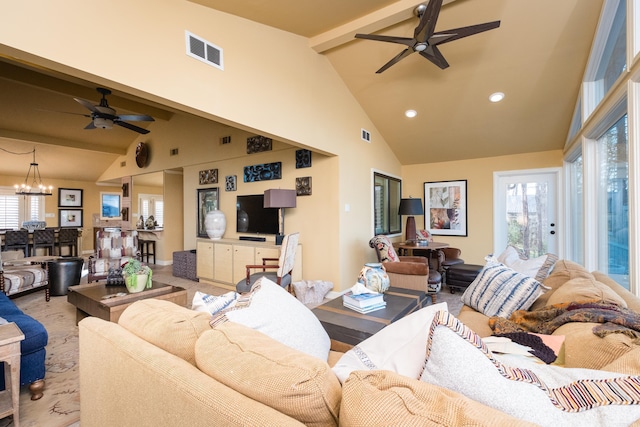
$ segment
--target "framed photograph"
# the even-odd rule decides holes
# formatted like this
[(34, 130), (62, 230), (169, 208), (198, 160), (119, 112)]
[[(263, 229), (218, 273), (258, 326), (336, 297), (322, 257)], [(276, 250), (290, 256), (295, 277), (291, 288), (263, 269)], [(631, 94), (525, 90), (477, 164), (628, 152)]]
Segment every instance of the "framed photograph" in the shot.
[(59, 207), (82, 207), (83, 199), (82, 201), (83, 193), (83, 189), (58, 188), (58, 202)]
[(197, 229), (197, 237), (208, 237), (205, 226), (205, 218), (207, 213), (212, 210), (218, 209), (219, 203), (219, 190), (217, 186), (213, 188), (197, 189), (198, 216)]
[(121, 219), (121, 193), (101, 192), (100, 195), (100, 219), (102, 220)]
[(457, 181), (424, 182), (425, 222), (425, 229), (427, 229), (434, 235), (467, 236), (467, 180), (461, 180)]
[(68, 227), (81, 228), (83, 225), (83, 209), (59, 209), (59, 227)]

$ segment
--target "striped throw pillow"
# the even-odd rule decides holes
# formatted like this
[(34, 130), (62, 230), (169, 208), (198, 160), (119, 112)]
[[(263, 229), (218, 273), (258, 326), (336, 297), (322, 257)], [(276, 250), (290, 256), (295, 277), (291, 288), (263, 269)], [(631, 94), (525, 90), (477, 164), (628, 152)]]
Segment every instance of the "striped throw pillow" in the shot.
[(462, 296), (462, 302), (487, 316), (498, 316), (508, 318), (515, 310), (528, 309), (543, 292), (546, 288), (538, 281), (514, 270), (497, 261), (496, 257), (488, 256), (486, 265), (481, 272), (466, 290)]

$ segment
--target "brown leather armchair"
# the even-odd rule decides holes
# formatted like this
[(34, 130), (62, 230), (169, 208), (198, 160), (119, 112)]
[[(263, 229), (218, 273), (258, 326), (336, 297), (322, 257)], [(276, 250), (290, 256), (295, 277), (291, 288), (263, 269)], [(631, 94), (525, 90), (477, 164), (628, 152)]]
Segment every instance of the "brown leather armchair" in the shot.
[(428, 259), (420, 256), (398, 256), (391, 242), (386, 235), (377, 235), (370, 240), (369, 246), (374, 249), (378, 258), (378, 261), (382, 263), (389, 277), (391, 286), (409, 289), (422, 290), (430, 295), (433, 303), (435, 303), (435, 294), (440, 291), (442, 283), (442, 278), (440, 273), (436, 270), (430, 269)]

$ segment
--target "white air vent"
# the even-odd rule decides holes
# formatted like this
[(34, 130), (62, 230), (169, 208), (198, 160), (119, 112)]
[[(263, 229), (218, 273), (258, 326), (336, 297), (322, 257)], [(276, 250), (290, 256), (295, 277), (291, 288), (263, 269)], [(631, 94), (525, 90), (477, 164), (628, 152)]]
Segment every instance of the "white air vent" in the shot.
[(177, 148), (173, 148), (171, 149), (170, 150), (170, 156), (173, 156), (178, 155), (179, 149)]
[(361, 129), (361, 136), (362, 140), (367, 141), (365, 142), (369, 142), (371, 141), (371, 137), (370, 132), (364, 129)]
[(232, 143), (231, 142), (231, 136), (225, 136), (220, 139), (220, 143), (223, 145)]
[(223, 52), (221, 48), (185, 30), (186, 42), (186, 51), (187, 55), (220, 69), (223, 70)]

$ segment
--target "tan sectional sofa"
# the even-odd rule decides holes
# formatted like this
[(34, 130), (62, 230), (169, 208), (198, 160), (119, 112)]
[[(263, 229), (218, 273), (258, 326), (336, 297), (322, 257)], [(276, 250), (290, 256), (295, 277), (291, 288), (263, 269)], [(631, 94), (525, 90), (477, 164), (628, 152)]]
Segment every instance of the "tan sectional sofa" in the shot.
[[(383, 370), (353, 372), (341, 387), (331, 368), (343, 354), (331, 351), (327, 362), (287, 347), (255, 330), (230, 322), (211, 328), (209, 314), (190, 310), (165, 301), (143, 300), (133, 304), (125, 311), (117, 324), (88, 317), (79, 323), (80, 350), (81, 423), (82, 427), (121, 425), (152, 426), (186, 425), (190, 426), (233, 425), (255, 426), (290, 425), (331, 426), (447, 425), (501, 426), (532, 425), (468, 398), (452, 390)], [(640, 375), (640, 351), (631, 338), (610, 335), (604, 338), (593, 337), (588, 324), (577, 325), (567, 324), (564, 329), (567, 364)], [(559, 260), (553, 273), (544, 281), (552, 290), (540, 297), (533, 308), (546, 305), (552, 295), (573, 279), (578, 278), (600, 283), (597, 287), (602, 295), (609, 290), (624, 300), (629, 308), (640, 311), (640, 300), (603, 275), (589, 273), (575, 263)], [(486, 316), (465, 307), (458, 318), (484, 337), (491, 333)], [(576, 286), (570, 299), (594, 292)]]

